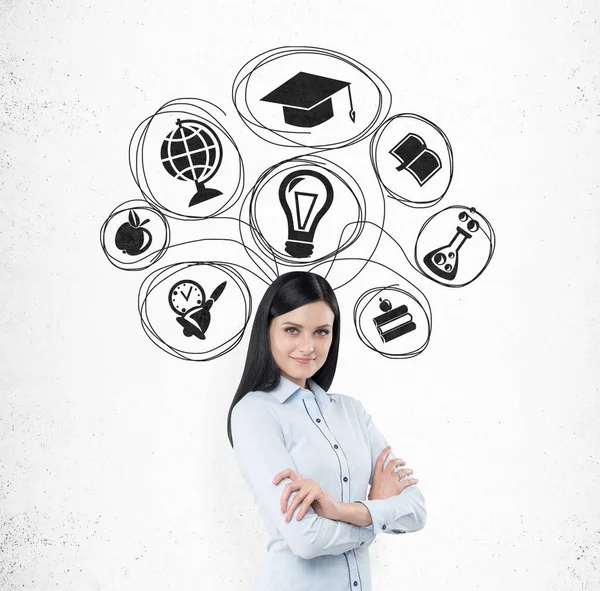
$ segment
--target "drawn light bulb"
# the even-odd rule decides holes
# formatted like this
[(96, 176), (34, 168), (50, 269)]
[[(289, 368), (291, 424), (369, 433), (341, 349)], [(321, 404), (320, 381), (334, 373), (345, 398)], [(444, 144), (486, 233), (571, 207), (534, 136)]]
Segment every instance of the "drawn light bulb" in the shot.
[(328, 178), (319, 172), (312, 170), (296, 170), (285, 177), (279, 187), (279, 199), (287, 219), (288, 231), (288, 238), (285, 249), (287, 253), (296, 258), (308, 257), (312, 255), (314, 234), (321, 219), (331, 206), (333, 199), (333, 188)]

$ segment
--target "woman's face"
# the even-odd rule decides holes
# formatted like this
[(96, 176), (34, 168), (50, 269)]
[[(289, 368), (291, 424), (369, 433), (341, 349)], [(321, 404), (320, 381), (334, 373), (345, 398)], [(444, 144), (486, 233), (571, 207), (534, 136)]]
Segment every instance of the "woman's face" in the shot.
[(271, 352), (283, 376), (304, 388), (306, 387), (306, 379), (316, 373), (325, 363), (332, 341), (332, 333), (334, 318), (334, 313), (327, 303), (318, 301), (305, 305), (272, 319), (269, 329)]

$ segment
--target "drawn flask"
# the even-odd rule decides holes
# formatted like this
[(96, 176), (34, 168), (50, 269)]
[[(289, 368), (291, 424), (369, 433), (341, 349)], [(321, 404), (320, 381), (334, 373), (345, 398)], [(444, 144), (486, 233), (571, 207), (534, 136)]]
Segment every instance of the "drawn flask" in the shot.
[(449, 244), (436, 249), (432, 251), (424, 257), (424, 263), (433, 273), (442, 278), (449, 281), (454, 279), (458, 270), (458, 252), (466, 240), (473, 235), (462, 228), (457, 226), (457, 231)]

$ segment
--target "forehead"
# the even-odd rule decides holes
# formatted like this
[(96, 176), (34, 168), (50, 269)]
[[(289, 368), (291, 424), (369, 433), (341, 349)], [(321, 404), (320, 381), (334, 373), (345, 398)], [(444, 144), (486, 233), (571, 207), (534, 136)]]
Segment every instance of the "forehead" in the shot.
[(334, 314), (329, 305), (325, 302), (321, 301), (317, 301), (302, 306), (275, 318), (278, 324), (282, 324), (288, 322), (299, 324), (306, 326), (316, 326), (324, 324), (329, 324), (333, 325)]

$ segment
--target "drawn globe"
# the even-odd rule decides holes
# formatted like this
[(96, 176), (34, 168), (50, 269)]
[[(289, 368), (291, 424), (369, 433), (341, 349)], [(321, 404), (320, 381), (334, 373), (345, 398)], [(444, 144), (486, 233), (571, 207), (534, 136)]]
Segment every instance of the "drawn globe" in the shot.
[(164, 140), (161, 149), (161, 160), (166, 170), (174, 177), (180, 180), (191, 180), (198, 184), (205, 182), (215, 174), (220, 166), (222, 159), (222, 145), (217, 135), (211, 127), (199, 120), (182, 120), (178, 119), (176, 128)]

